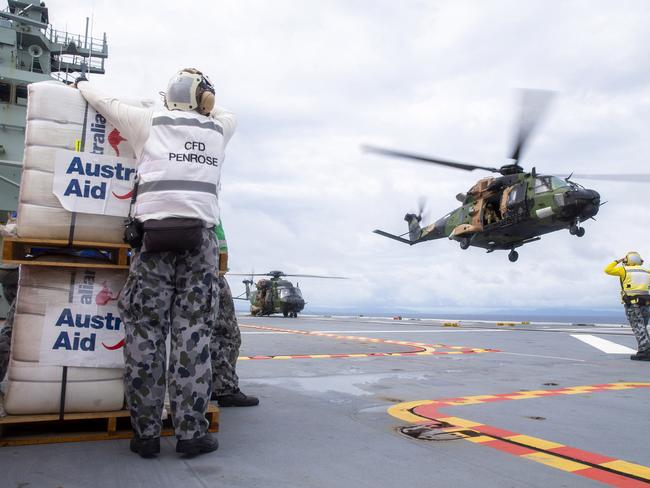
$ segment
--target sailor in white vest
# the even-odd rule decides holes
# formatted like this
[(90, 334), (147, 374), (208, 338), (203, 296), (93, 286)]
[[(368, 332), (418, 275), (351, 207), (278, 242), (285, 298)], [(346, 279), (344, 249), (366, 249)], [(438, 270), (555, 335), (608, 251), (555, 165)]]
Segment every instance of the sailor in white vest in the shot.
[[(218, 305), (218, 242), (213, 228), (220, 220), (217, 194), (225, 148), (236, 127), (234, 114), (215, 106), (214, 88), (208, 79), (195, 69), (183, 69), (173, 76), (165, 93), (165, 112), (125, 105), (115, 98), (101, 94), (86, 80), (77, 81), (77, 86), (89, 104), (108, 119), (134, 148), (137, 159), (138, 183), (133, 215), (143, 236), (142, 244), (133, 256), (128, 280), (120, 295), (119, 304), (125, 327), (125, 379), (127, 402), (134, 431), (130, 449), (144, 457), (154, 456), (160, 449), (161, 418), (166, 387), (168, 383), (171, 412), (177, 439), (176, 451), (191, 455), (214, 451), (218, 446), (216, 438), (209, 433), (205, 415), (211, 391), (210, 336)], [(170, 361), (167, 369), (165, 340), (169, 331), (171, 335)]]

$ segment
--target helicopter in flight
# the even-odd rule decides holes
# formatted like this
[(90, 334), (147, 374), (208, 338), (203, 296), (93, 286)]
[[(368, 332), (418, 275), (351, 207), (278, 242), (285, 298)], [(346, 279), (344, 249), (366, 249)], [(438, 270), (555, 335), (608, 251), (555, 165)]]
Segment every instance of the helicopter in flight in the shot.
[[(578, 237), (584, 236), (586, 230), (580, 224), (595, 217), (601, 205), (599, 193), (572, 181), (572, 176), (564, 177), (541, 174), (533, 168), (528, 172), (519, 164), (526, 143), (548, 106), (552, 93), (540, 90), (523, 90), (520, 121), (511, 158), (513, 162), (497, 168), (453, 161), (373, 146), (362, 146), (365, 151), (385, 156), (403, 158), (419, 162), (445, 166), (467, 171), (479, 170), (488, 171), (496, 175), (481, 179), (465, 193), (460, 193), (455, 197), (462, 205), (428, 226), (421, 226), (424, 203), (420, 201), (418, 213), (407, 213), (404, 218), (408, 225), (408, 232), (400, 235), (395, 235), (379, 229), (373, 231), (378, 234), (411, 245), (435, 239), (447, 238), (458, 242), (461, 249), (467, 249), (472, 246), (486, 249), (488, 253), (498, 250), (509, 250), (508, 258), (512, 262), (517, 261), (519, 255), (516, 249), (526, 244), (540, 240), (542, 235), (567, 228), (569, 233)], [(647, 181), (649, 175), (582, 175), (582, 179), (608, 179), (620, 181)]]
[[(234, 298), (249, 301), (251, 316), (269, 316), (275, 313), (282, 313), (284, 317), (296, 318), (304, 308), (306, 303), (303, 297), (298, 282), (295, 286), (284, 277), (296, 277), (330, 279), (348, 279), (344, 277), (295, 274), (286, 274), (281, 271), (271, 271), (267, 273), (229, 274), (236, 276), (249, 276), (243, 282), (246, 288), (243, 294)], [(271, 279), (261, 279), (254, 283), (253, 276), (267, 276)], [(255, 289), (251, 288), (255, 285)]]

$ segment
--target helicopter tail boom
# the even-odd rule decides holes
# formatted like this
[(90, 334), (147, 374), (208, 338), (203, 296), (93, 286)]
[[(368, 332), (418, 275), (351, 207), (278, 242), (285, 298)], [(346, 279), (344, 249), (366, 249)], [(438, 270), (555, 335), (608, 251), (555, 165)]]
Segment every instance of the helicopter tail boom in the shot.
[(397, 240), (397, 241), (411, 245), (415, 244), (418, 241), (411, 241), (400, 236), (394, 235), (378, 229), (375, 229), (373, 232), (375, 233), (391, 239)]

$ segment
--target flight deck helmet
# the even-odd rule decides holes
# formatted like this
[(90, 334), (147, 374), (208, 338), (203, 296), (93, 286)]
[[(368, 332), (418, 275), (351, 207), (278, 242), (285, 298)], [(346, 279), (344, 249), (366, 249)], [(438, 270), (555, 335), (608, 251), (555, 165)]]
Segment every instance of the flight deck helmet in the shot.
[(209, 79), (196, 69), (192, 68), (186, 68), (176, 73), (170, 80), (164, 93), (164, 103), (166, 108), (170, 110), (175, 110), (190, 111), (194, 110), (203, 115), (208, 115), (214, 107), (215, 101), (215, 89)]
[(624, 261), (626, 265), (635, 266), (639, 266), (643, 264), (643, 260), (638, 252), (635, 251), (631, 251), (627, 253)]

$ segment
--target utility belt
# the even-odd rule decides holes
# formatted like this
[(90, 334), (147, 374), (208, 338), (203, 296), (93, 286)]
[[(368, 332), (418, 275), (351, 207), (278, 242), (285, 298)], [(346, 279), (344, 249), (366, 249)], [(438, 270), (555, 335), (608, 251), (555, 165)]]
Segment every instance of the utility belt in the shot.
[(125, 227), (123, 240), (133, 248), (138, 249), (144, 245), (144, 252), (174, 252), (192, 250), (200, 246), (203, 240), (203, 230), (206, 226), (204, 220), (193, 218), (168, 218), (157, 220), (148, 220), (144, 222), (140, 222), (133, 217), (132, 211), (137, 198), (139, 186), (139, 179), (137, 176), (130, 202), (128, 217), (125, 221)]
[(630, 295), (622, 293), (622, 302), (627, 305), (650, 306), (650, 294), (646, 294)]
[(125, 224), (124, 241), (134, 248), (140, 248), (144, 246), (144, 251), (153, 253), (174, 251), (175, 252), (195, 249), (203, 243), (203, 231), (206, 227), (204, 220), (191, 218), (169, 218), (157, 220), (148, 220), (142, 223), (130, 217)]

